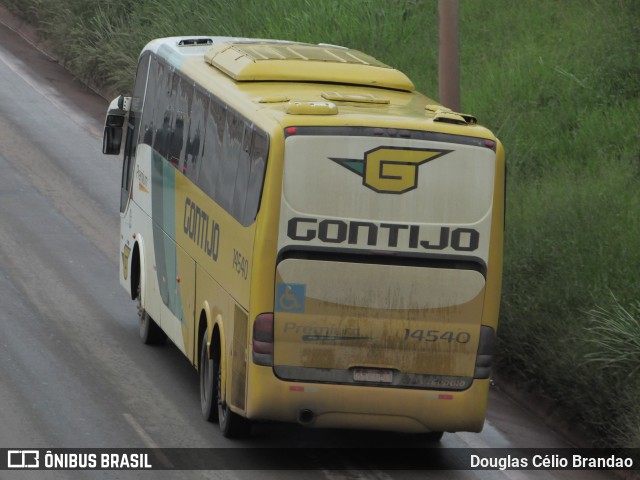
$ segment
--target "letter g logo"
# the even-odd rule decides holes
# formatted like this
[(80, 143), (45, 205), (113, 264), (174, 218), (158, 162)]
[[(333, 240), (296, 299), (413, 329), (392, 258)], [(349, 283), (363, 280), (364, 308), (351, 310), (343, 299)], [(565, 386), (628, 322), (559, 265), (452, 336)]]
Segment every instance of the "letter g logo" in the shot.
[(363, 178), (363, 184), (369, 188), (379, 193), (400, 194), (416, 189), (418, 185), (418, 167), (423, 164), (450, 152), (449, 150), (423, 149), (400, 147), (378, 147), (365, 153), (364, 160), (331, 158), (332, 160)]

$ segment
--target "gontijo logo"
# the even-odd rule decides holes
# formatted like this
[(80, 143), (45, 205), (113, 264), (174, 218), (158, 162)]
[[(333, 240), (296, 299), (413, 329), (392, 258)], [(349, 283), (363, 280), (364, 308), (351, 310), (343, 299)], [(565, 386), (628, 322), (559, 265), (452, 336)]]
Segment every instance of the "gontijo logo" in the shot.
[(418, 167), (450, 152), (450, 150), (426, 149), (399, 147), (377, 147), (366, 152), (363, 159), (329, 158), (333, 161), (362, 177), (365, 186), (379, 193), (401, 194), (416, 189), (418, 185)]

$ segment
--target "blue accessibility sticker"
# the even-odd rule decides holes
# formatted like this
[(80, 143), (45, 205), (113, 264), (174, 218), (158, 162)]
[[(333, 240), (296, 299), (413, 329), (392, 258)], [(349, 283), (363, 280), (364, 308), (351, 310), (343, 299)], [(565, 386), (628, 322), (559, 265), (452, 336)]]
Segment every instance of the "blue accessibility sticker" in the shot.
[(297, 284), (281, 283), (276, 285), (276, 301), (275, 310), (279, 312), (298, 313), (304, 313), (305, 307), (306, 289), (306, 285), (302, 284)]

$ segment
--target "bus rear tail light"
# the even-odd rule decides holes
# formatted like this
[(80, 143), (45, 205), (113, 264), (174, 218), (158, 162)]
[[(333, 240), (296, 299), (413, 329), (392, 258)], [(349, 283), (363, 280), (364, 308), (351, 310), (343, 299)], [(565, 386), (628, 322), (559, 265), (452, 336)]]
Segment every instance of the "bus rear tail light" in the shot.
[(253, 362), (258, 365), (269, 366), (273, 366), (274, 336), (274, 318), (273, 313), (264, 313), (257, 316), (254, 322), (253, 329), (252, 343), (253, 351)]
[(482, 324), (480, 332), (480, 338), (476, 360), (474, 376), (475, 379), (486, 379), (490, 377), (492, 363), (494, 351), (495, 338), (496, 338), (495, 330), (491, 327), (483, 325)]

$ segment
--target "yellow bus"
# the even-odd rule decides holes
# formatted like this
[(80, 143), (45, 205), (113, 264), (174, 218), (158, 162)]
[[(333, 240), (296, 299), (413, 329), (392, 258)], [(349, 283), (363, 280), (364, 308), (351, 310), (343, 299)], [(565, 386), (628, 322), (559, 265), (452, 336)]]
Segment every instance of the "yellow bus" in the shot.
[(415, 432), (437, 441), (445, 431), (481, 431), (485, 418), (502, 275), (505, 165), (502, 144), (472, 116), (452, 111), (419, 93), (406, 75), (359, 51), (335, 45), (207, 36), (154, 39), (141, 52), (132, 97), (120, 96), (111, 103), (106, 117), (103, 153), (123, 155), (121, 193), (120, 282), (138, 304), (143, 343), (173, 342), (199, 371), (202, 412), (207, 420), (218, 421), (224, 436), (248, 435), (252, 421), (298, 422), (306, 426)]

